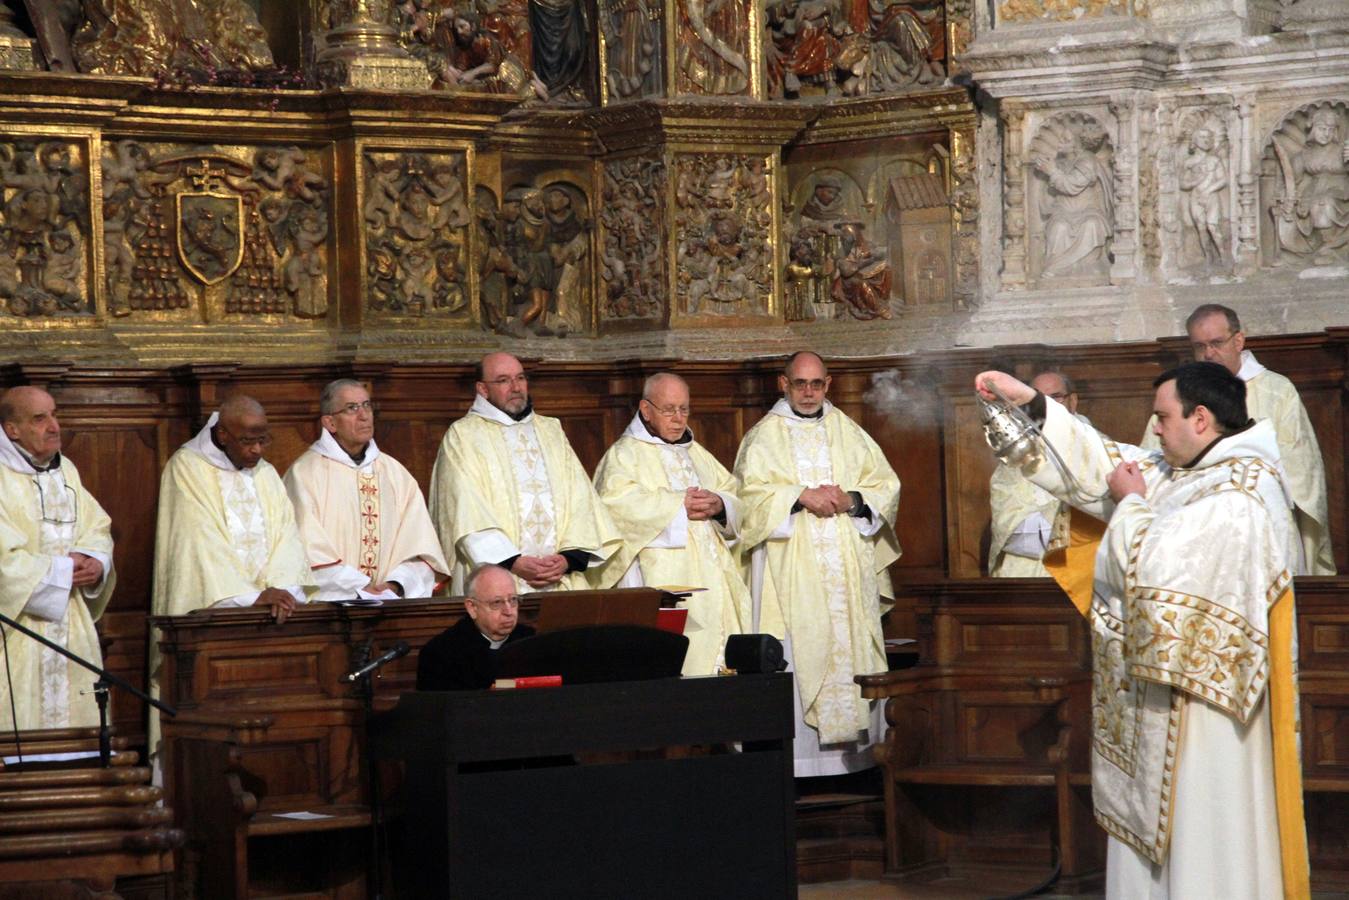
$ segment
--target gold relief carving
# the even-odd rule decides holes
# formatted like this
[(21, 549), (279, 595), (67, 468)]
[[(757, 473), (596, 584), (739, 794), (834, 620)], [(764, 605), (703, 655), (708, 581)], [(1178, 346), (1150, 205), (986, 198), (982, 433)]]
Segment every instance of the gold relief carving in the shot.
[(557, 180), (542, 184), (516, 183), (504, 193), (494, 233), (500, 244), (499, 252), (480, 265), (503, 277), (504, 292), (498, 297), (484, 294), (484, 307), (504, 300), (489, 317), (496, 319), (496, 330), (516, 336), (532, 335), (561, 337), (590, 331), (592, 291), (591, 240), (593, 227), (588, 200), (583, 190), (573, 183)]
[(89, 184), (84, 168), (82, 145), (72, 141), (32, 139), (0, 143), (0, 179), (3, 185), (2, 218), (0, 225), (0, 309), (12, 316), (33, 317), (88, 315), (94, 312), (88, 280)]
[(1021, 22), (1038, 20), (1069, 21), (1085, 18), (1097, 18), (1109, 15), (1127, 14), (1130, 10), (1129, 0), (1005, 0), (997, 6), (999, 23)]
[(892, 92), (940, 82), (945, 77), (946, 31), (944, 4), (939, 0), (893, 3), (876, 0), (850, 0), (841, 7), (829, 0), (776, 0), (765, 7), (765, 61), (766, 95), (775, 98), (821, 95), (833, 97)]
[(604, 293), (599, 308), (601, 318), (608, 320), (660, 318), (664, 310), (664, 286), (662, 229), (652, 227), (652, 223), (665, 222), (665, 167), (658, 157), (632, 157), (605, 162), (604, 171), (603, 203), (600, 210), (600, 272)]
[(676, 0), (678, 8), (677, 70), (676, 89), (678, 93), (708, 95), (739, 95), (748, 93), (751, 68), (749, 55), (750, 5), (746, 0)]
[(378, 315), (427, 316), (467, 319), (471, 314), (467, 282), (469, 209), (465, 197), (464, 153), (365, 152), (363, 216), (367, 265), (366, 310)]
[(662, 68), (659, 64), (663, 56), (663, 42), (661, 28), (661, 4), (644, 0), (600, 0), (599, 9), (608, 101), (634, 99), (659, 93), (662, 83)]
[(438, 8), (418, 0), (411, 0), (397, 6), (400, 39), (410, 54), (424, 63), (432, 77), (432, 87), (444, 90), (464, 90), (513, 95), (523, 98), (532, 94), (540, 100), (548, 100), (548, 90), (518, 53), (531, 53), (528, 31), (518, 32), (514, 28), (521, 23), (518, 14), (522, 9), (527, 15), (527, 7), (505, 9), (506, 4), (484, 17), (466, 7), (460, 9)]
[(72, 54), (81, 73), (151, 76), (174, 70), (261, 70), (273, 68), (273, 59), (255, 10), (244, 0), (103, 0), (98, 4), (87, 3), (71, 39)]
[[(221, 315), (294, 315), (305, 319), (326, 316), (329, 223), (327, 182), (300, 148), (204, 148), (160, 146), (154, 154), (141, 143), (125, 140), (105, 146), (103, 166), (104, 263), (111, 313), (160, 320), (214, 320)], [(192, 308), (197, 298), (196, 316), (180, 312)]]
[(953, 274), (954, 282), (952, 295), (957, 308), (970, 308), (977, 304), (979, 269), (979, 235), (978, 231), (979, 203), (973, 129), (953, 129), (951, 133), (951, 213), (955, 244), (954, 251)]
[(723, 154), (679, 154), (675, 160), (676, 306), (681, 315), (718, 318), (768, 315), (772, 313), (773, 265), (771, 169), (766, 157)]

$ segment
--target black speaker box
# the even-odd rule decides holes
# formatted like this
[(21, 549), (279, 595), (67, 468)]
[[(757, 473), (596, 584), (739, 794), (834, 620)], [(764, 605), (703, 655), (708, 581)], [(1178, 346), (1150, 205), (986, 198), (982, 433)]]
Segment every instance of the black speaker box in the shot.
[(786, 667), (782, 642), (771, 635), (765, 634), (742, 634), (729, 637), (725, 647), (725, 666), (742, 674), (760, 674), (783, 671)]

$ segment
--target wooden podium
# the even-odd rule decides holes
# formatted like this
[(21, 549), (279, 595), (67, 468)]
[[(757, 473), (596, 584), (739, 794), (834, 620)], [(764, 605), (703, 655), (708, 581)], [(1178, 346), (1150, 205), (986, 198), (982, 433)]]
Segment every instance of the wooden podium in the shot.
[[(297, 609), (286, 624), (277, 626), (266, 609), (204, 609), (185, 616), (150, 618), (150, 627), (159, 629), (161, 697), (180, 711), (176, 719), (162, 718), (165, 795), (188, 839), (181, 877), (193, 883), (196, 896), (237, 898), (296, 894), (365, 898), (369, 801), (363, 753), (364, 714), (359, 690), (343, 677), (400, 640), (412, 645), (413, 653), (383, 668), (375, 682), (375, 709), (391, 709), (402, 692), (414, 690), (419, 648), (465, 614), (462, 599), (399, 600), (376, 607), (313, 604)], [(537, 622), (544, 598), (553, 596), (585, 602), (587, 592), (524, 595), (521, 621)], [(655, 610), (656, 590), (602, 592), (608, 605), (629, 598)], [(290, 819), (298, 811), (323, 818)]]
[[(371, 724), (375, 754), (406, 762), (405, 828), (391, 831), (396, 853), (394, 871), (405, 879), (398, 896), (500, 898), (537, 897), (795, 897), (795, 864), (791, 676), (775, 674), (637, 681), (486, 692), (413, 692)], [(668, 753), (673, 748), (723, 746), (722, 752)]]

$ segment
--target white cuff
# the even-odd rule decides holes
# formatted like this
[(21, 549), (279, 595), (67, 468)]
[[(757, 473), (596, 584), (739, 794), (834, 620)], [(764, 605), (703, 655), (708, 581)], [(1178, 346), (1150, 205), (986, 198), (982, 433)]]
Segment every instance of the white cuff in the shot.
[(1002, 552), (1033, 559), (1041, 559), (1051, 538), (1052, 525), (1040, 512), (1034, 512), (1019, 523), (1005, 542)]
[(722, 501), (724, 509), (725, 525), (713, 520), (728, 546), (732, 546), (738, 541), (739, 523), (739, 503), (737, 498), (730, 493), (715, 492)]
[(681, 504), (675, 515), (660, 534), (659, 534), (645, 547), (651, 549), (679, 549), (687, 547), (689, 521), (686, 508)]
[(431, 567), (419, 557), (404, 562), (395, 567), (386, 580), (398, 583), (402, 588), (402, 597), (407, 598), (427, 598), (432, 595), (435, 585), (435, 574)]
[(68, 556), (53, 556), (47, 573), (30, 596), (22, 611), (24, 614), (47, 621), (60, 621), (64, 616), (69, 603), (73, 570), (73, 560)]
[(488, 529), (472, 533), (460, 539), (459, 548), (461, 552), (469, 561), (472, 568), (487, 564), (498, 564), (502, 561), (521, 554), (520, 550), (514, 545), (500, 529)]
[(225, 598), (211, 605), (211, 608), (245, 608), (253, 606), (261, 592), (257, 591), (255, 592), (237, 595)]
[(786, 539), (792, 537), (795, 514), (789, 514), (768, 536), (767, 540)]
[[(871, 537), (881, 530), (882, 521), (873, 508), (868, 505), (866, 517), (848, 515), (849, 519), (862, 537)], [(862, 502), (866, 502), (864, 497)]]
[(334, 602), (353, 599), (357, 596), (357, 590), (366, 586), (370, 581), (369, 577), (356, 568), (343, 564), (336, 564), (311, 570), (319, 589), (314, 599), (320, 602)]

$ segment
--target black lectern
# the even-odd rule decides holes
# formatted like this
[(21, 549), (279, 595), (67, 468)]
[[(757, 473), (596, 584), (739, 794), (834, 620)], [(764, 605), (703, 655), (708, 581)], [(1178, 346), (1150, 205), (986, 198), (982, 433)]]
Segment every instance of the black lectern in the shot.
[[(795, 897), (791, 682), (789, 674), (683, 679), (674, 678), (488, 692), (426, 692), (402, 694), (397, 708), (371, 721), (372, 748), (377, 757), (406, 762), (404, 829), (395, 865), (410, 894), (419, 897)], [(574, 756), (578, 764), (536, 766), (527, 761)], [(657, 754), (650, 751), (692, 746), (696, 751)]]

